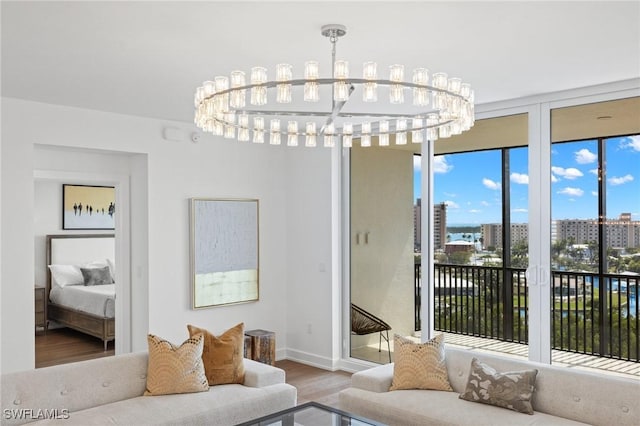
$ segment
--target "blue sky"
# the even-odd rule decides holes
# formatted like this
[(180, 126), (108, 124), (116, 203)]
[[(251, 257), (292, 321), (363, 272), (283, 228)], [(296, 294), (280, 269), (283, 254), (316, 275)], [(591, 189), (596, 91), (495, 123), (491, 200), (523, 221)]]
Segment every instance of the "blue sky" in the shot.
[[(482, 151), (462, 154), (435, 156), (434, 203), (446, 202), (448, 206), (447, 213), (447, 224), (468, 224), (499, 223), (501, 219), (501, 155), (499, 151)], [(551, 156), (552, 175), (551, 201), (553, 219), (591, 219), (597, 217), (597, 141), (585, 141), (553, 144)], [(640, 136), (607, 139), (607, 218), (617, 218), (622, 212), (631, 212), (633, 220), (640, 220)], [(510, 167), (511, 199), (511, 223), (528, 222), (528, 172), (526, 147), (511, 150)], [(420, 197), (420, 180), (419, 159), (415, 163), (414, 198)]]

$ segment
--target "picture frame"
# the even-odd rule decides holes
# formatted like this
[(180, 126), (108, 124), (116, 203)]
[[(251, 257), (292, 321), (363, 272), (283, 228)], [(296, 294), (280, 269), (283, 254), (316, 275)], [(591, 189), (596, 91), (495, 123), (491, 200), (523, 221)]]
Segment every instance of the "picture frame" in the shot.
[(199, 309), (225, 305), (259, 301), (259, 199), (224, 199), (190, 198), (191, 271), (192, 309)]
[(115, 230), (115, 187), (111, 186), (80, 185), (74, 184), (63, 184), (62, 211), (62, 230)]

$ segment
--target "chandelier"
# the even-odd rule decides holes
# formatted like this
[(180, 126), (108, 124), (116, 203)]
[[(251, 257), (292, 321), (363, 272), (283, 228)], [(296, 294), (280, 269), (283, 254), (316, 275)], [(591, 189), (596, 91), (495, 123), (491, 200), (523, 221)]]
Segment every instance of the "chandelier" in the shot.
[[(321, 34), (329, 38), (332, 46), (332, 77), (320, 78), (318, 61), (307, 61), (304, 65), (304, 78), (293, 78), (293, 65), (283, 63), (276, 65), (276, 80), (268, 80), (266, 68), (258, 66), (251, 68), (248, 85), (245, 71), (232, 71), (229, 76), (216, 76), (213, 81), (205, 81), (197, 90), (195, 96), (195, 124), (202, 130), (225, 138), (264, 143), (268, 134), (269, 144), (278, 145), (285, 143), (289, 146), (317, 146), (320, 138), (325, 147), (341, 146), (347, 148), (357, 139), (363, 147), (372, 146), (372, 140), (377, 140), (379, 146), (388, 146), (392, 135), (395, 145), (406, 145), (409, 138), (413, 144), (457, 135), (471, 128), (474, 123), (474, 93), (469, 84), (462, 82), (460, 78), (450, 78), (443, 72), (433, 73), (429, 82), (429, 71), (425, 68), (413, 69), (411, 81), (406, 81), (404, 65), (393, 65), (389, 67), (388, 79), (379, 79), (376, 62), (364, 62), (362, 70), (362, 78), (351, 78), (348, 61), (336, 59), (336, 42), (347, 33), (344, 25), (331, 24), (322, 27)], [(361, 93), (363, 104), (377, 102), (379, 86), (387, 87), (388, 102), (384, 107), (385, 111), (348, 111), (345, 107), (356, 91)], [(292, 105), (295, 92), (304, 101), (304, 105), (318, 105), (323, 92), (331, 101), (331, 108), (303, 110), (285, 107)], [(413, 112), (405, 114), (397, 112), (411, 92)], [(263, 109), (271, 101), (271, 109)], [(278, 109), (273, 104), (274, 97)]]

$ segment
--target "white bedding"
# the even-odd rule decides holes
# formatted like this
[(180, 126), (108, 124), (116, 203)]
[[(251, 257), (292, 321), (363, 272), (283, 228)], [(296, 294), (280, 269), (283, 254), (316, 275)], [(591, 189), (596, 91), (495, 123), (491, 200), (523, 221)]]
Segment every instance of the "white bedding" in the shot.
[(86, 286), (82, 285), (70, 285), (63, 287), (57, 285), (53, 285), (50, 292), (50, 298), (53, 303), (76, 309), (102, 317), (111, 318), (115, 317), (115, 284), (107, 284), (105, 285)]

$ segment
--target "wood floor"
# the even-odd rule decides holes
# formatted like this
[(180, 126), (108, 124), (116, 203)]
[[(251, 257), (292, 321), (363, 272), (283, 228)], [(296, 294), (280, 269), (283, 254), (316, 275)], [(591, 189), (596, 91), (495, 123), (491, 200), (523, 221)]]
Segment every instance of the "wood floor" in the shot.
[(314, 401), (322, 404), (339, 408), (337, 392), (350, 386), (351, 373), (340, 371), (333, 372), (288, 360), (276, 361), (276, 366), (286, 371), (286, 382), (297, 388), (298, 392), (298, 405), (311, 401)]
[[(104, 352), (102, 340), (65, 328), (50, 330), (46, 333), (40, 331), (35, 335), (36, 359), (36, 368), (44, 367), (61, 364), (114, 355), (114, 342), (109, 342), (108, 350)], [(298, 363), (290, 360), (276, 361), (276, 366), (286, 371), (286, 382), (298, 388), (298, 404), (313, 401), (339, 408), (337, 393), (341, 390), (349, 387), (351, 374), (340, 371), (333, 372)]]
[(38, 368), (74, 362), (107, 356), (112, 356), (115, 354), (114, 341), (108, 342), (107, 351), (104, 351), (103, 343), (100, 339), (66, 328), (60, 328), (47, 331), (37, 331), (35, 337), (35, 367)]

